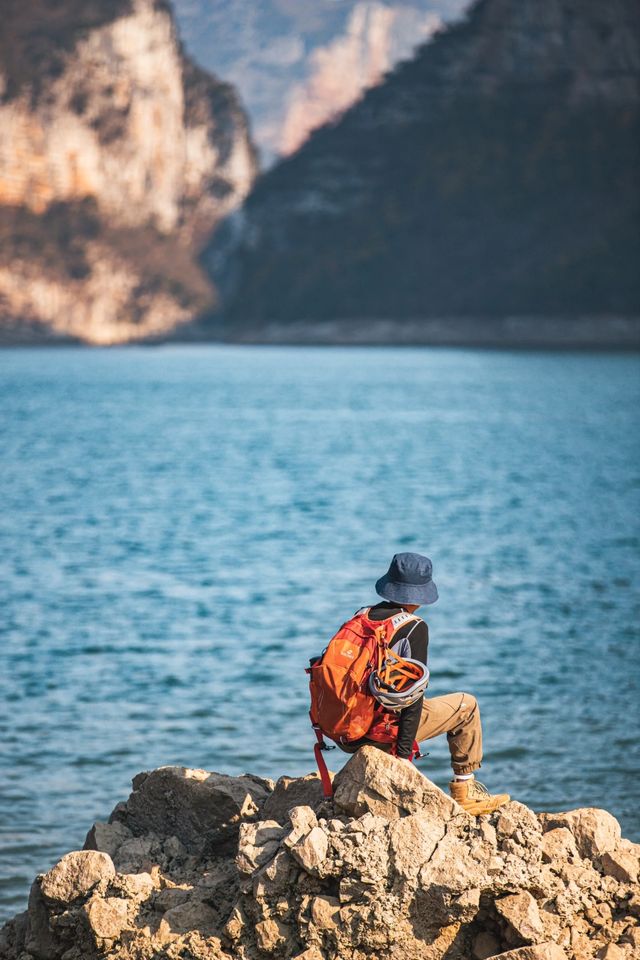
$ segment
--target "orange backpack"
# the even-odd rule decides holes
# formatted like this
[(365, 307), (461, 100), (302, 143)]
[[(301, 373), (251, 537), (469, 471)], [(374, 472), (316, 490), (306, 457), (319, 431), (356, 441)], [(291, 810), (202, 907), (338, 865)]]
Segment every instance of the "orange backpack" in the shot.
[(393, 742), (397, 739), (398, 715), (382, 708), (370, 692), (368, 683), (371, 672), (381, 668), (385, 652), (391, 644), (398, 628), (408, 622), (421, 619), (404, 611), (383, 621), (375, 621), (368, 618), (369, 608), (365, 608), (340, 627), (321, 656), (312, 661), (309, 668), (311, 701), (310, 718), (320, 742), (323, 734), (335, 741), (343, 744), (358, 740), (365, 736), (383, 742)]

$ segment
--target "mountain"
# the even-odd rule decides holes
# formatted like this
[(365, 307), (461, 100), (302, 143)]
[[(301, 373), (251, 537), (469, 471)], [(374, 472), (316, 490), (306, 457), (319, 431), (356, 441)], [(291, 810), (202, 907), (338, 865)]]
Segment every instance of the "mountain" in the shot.
[(606, 6), (594, 0), (519, 0), (478, 0), (463, 21), (443, 31), (335, 122), (318, 130), (298, 152), (262, 176), (242, 208), (219, 229), (205, 255), (205, 263), (224, 288), (224, 315), (210, 322), (215, 335), (257, 339), (436, 342), (573, 342), (584, 335), (584, 343), (640, 343), (640, 274), (637, 263), (640, 216), (639, 151), (640, 7), (632, 0), (612, 0)]
[(170, 7), (162, 0), (30, 0), (29, 4), (9, 0), (4, 4), (0, 52), (0, 337), (4, 341), (69, 337), (101, 344), (166, 334), (211, 303), (215, 292), (196, 261), (199, 248), (215, 224), (235, 207), (248, 192), (256, 172), (256, 158), (245, 115), (234, 89), (194, 64), (182, 51)]
[(188, 50), (206, 69), (213, 69), (236, 86), (248, 108), (255, 137), (265, 166), (279, 155), (291, 153), (305, 140), (309, 132), (353, 104), (365, 89), (375, 84), (400, 60), (410, 57), (418, 46), (444, 22), (458, 16), (469, 0), (260, 0), (175, 0), (176, 15)]

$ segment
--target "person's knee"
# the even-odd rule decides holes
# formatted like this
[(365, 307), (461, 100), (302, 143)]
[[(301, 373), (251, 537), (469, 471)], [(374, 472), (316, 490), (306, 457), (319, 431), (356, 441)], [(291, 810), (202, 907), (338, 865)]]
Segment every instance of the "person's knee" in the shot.
[(469, 715), (473, 715), (475, 713), (479, 713), (479, 706), (476, 698), (470, 694), (465, 692), (461, 694), (462, 700), (460, 706), (460, 710), (463, 711)]

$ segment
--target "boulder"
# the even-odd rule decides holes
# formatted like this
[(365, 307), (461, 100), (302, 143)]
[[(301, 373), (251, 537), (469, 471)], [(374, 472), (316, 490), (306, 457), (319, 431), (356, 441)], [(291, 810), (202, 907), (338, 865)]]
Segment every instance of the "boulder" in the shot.
[(289, 810), (297, 806), (306, 806), (316, 809), (324, 800), (322, 784), (318, 773), (312, 773), (303, 777), (293, 778), (285, 776), (279, 778), (272, 793), (268, 796), (261, 811), (261, 817), (274, 820), (283, 825), (287, 823)]
[(268, 918), (264, 920), (256, 925), (256, 941), (259, 949), (266, 953), (271, 954), (282, 944), (286, 943), (289, 936), (289, 931), (285, 924), (275, 919)]
[(96, 939), (118, 939), (128, 923), (128, 906), (126, 900), (112, 897), (107, 898), (93, 897), (83, 908), (90, 928)]
[(316, 826), (291, 847), (291, 853), (295, 860), (309, 873), (315, 873), (327, 856), (328, 848), (328, 836), (321, 827)]
[(356, 752), (334, 779), (334, 803), (338, 809), (352, 816), (359, 817), (367, 811), (393, 820), (414, 813), (421, 812), (436, 820), (445, 822), (457, 815), (467, 816), (460, 806), (418, 771), (414, 765), (398, 759), (375, 747), (365, 746)]
[(573, 834), (566, 827), (559, 827), (548, 830), (542, 837), (541, 844), (543, 861), (551, 863), (577, 859), (579, 856), (575, 840)]
[(173, 934), (184, 934), (194, 930), (206, 936), (215, 933), (217, 917), (215, 910), (209, 905), (201, 901), (191, 899), (173, 907), (165, 913), (163, 918)]
[(127, 840), (132, 837), (131, 831), (122, 823), (117, 822), (111, 823), (95, 822), (87, 834), (83, 848), (85, 850), (95, 850), (107, 853), (113, 860), (120, 846)]
[(531, 894), (526, 891), (496, 899), (495, 904), (496, 910), (507, 922), (520, 939), (530, 943), (536, 943), (544, 938), (544, 930), (537, 903)]
[(491, 960), (568, 960), (566, 952), (558, 945), (552, 942), (548, 942), (534, 946), (525, 946), (495, 955)]
[(635, 884), (638, 880), (640, 864), (637, 857), (630, 851), (620, 846), (618, 849), (605, 852), (601, 857), (601, 865), (605, 874), (612, 877), (621, 882)]
[(594, 864), (599, 865), (601, 858), (603, 854), (615, 850), (621, 840), (621, 831), (619, 823), (611, 814), (604, 810), (596, 808), (583, 808), (561, 813), (547, 813), (538, 815), (544, 831), (554, 828), (565, 827), (572, 833), (581, 857), (591, 860)]
[(67, 904), (87, 895), (100, 881), (107, 881), (114, 877), (116, 872), (110, 856), (104, 852), (86, 850), (68, 853), (50, 870), (40, 878), (40, 889), (44, 900)]
[(201, 853), (203, 849), (230, 848), (235, 846), (239, 825), (242, 821), (254, 818), (270, 793), (269, 781), (248, 775), (236, 777), (183, 767), (164, 767), (138, 776), (133, 781), (133, 790), (124, 807), (119, 804), (109, 821), (122, 823), (136, 835), (152, 833), (165, 837), (176, 836), (190, 853)]
[(275, 856), (285, 831), (275, 820), (263, 820), (256, 823), (241, 823), (239, 832), (238, 851), (236, 858), (236, 864), (241, 873), (250, 874)]

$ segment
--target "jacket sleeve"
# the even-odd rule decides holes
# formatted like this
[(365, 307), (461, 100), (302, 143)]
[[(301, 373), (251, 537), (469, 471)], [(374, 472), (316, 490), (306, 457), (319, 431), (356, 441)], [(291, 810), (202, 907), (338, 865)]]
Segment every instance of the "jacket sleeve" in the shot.
[[(422, 695), (415, 703), (400, 712), (399, 729), (397, 744), (397, 756), (406, 759), (410, 757), (420, 722), (423, 702)], [(413, 627), (408, 638), (410, 646), (410, 658), (427, 663), (429, 637), (427, 624), (421, 621), (416, 625), (410, 625)]]

